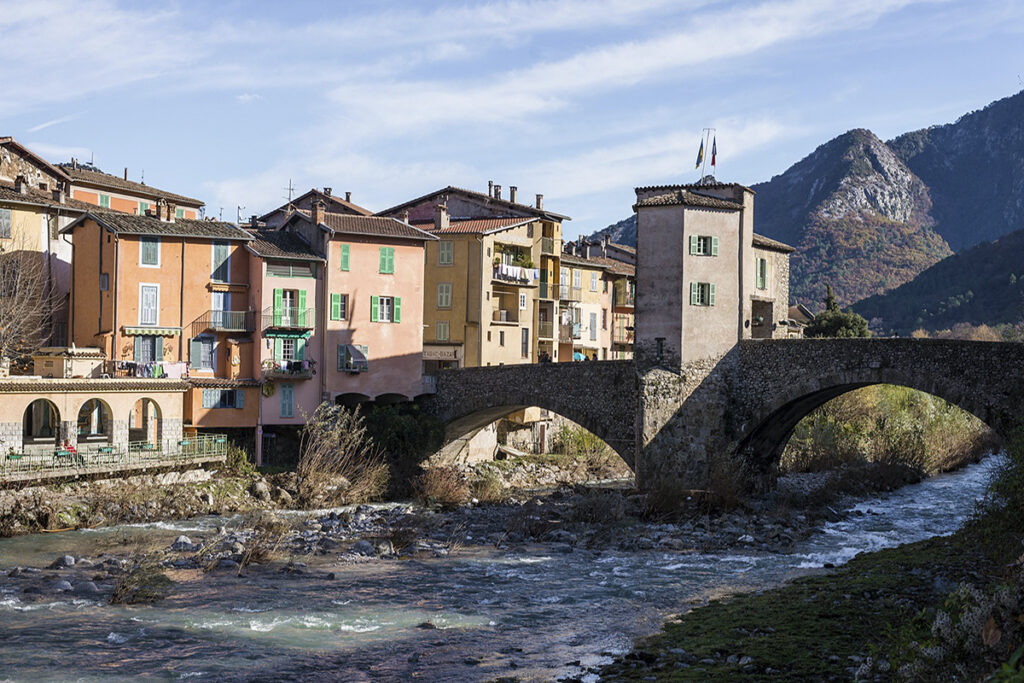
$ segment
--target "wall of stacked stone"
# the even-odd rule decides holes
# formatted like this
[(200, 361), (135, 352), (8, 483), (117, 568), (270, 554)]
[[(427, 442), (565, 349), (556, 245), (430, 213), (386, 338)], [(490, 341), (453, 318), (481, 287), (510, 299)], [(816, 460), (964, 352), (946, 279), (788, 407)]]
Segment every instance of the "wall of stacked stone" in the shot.
[(424, 408), (449, 426), (448, 439), (454, 439), (518, 409), (537, 406), (568, 418), (597, 435), (631, 464), (635, 447), (636, 389), (636, 374), (632, 361), (590, 361), (573, 363), (545, 363), (450, 370), (438, 374), (436, 394), (424, 400)]
[(12, 422), (0, 423), (0, 455), (8, 453), (12, 450), (19, 453), (22, 449), (22, 444), (23, 426), (21, 422)]

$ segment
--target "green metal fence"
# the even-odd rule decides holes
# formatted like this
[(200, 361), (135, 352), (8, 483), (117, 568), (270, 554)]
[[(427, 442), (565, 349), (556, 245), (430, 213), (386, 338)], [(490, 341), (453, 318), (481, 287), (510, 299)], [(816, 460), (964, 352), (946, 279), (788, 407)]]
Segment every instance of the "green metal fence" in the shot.
[(101, 443), (84, 445), (76, 449), (67, 449), (57, 446), (52, 451), (42, 452), (37, 449), (32, 452), (19, 453), (12, 450), (5, 454), (0, 454), (0, 481), (44, 478), (171, 466), (198, 461), (206, 462), (225, 459), (227, 454), (227, 436), (222, 434), (201, 434), (160, 442), (129, 442), (127, 446)]

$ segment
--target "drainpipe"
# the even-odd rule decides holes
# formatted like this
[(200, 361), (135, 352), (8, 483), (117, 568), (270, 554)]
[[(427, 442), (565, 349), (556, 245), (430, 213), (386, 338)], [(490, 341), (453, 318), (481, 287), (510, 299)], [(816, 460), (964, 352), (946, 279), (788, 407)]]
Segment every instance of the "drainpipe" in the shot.
[[(181, 289), (179, 301), (179, 326), (178, 361), (183, 361), (184, 331), (184, 324), (183, 320), (184, 310), (185, 258), (185, 244), (186, 240), (182, 237), (180, 259), (181, 264), (180, 269), (180, 281)], [(216, 359), (213, 364), (216, 365)]]
[[(69, 295), (68, 328), (68, 342), (71, 343), (74, 338), (74, 315), (75, 311), (74, 304), (74, 294), (73, 294), (75, 278), (75, 273), (74, 242), (67, 240), (67, 234), (61, 236), (61, 240), (68, 244), (71, 248), (71, 264)], [(99, 297), (100, 307), (102, 313), (102, 292)]]
[[(111, 340), (111, 359), (117, 360), (115, 353), (117, 349), (118, 336), (117, 327), (117, 314), (119, 293), (120, 277), (120, 266), (119, 235), (114, 234), (114, 257), (115, 261), (114, 265), (115, 281), (112, 293), (113, 300), (112, 309)], [(102, 234), (103, 230), (101, 228), (101, 251), (102, 249)]]

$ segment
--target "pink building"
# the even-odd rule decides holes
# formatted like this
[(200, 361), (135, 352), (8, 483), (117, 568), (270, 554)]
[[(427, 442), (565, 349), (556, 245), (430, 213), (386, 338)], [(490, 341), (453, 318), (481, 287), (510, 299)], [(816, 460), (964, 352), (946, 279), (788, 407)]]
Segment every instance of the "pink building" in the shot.
[(351, 405), (368, 402), (387, 403), (411, 400), (425, 392), (422, 379), (424, 244), (435, 237), (400, 221), (387, 218), (325, 212), (323, 202), (315, 202), (310, 213), (294, 212), (276, 229), (259, 230), (249, 247), (254, 261), (250, 267), (252, 303), (262, 318), (255, 340), (264, 386), (257, 437), (258, 453), (262, 452), (265, 436), (281, 425), (301, 425), (322, 401)]

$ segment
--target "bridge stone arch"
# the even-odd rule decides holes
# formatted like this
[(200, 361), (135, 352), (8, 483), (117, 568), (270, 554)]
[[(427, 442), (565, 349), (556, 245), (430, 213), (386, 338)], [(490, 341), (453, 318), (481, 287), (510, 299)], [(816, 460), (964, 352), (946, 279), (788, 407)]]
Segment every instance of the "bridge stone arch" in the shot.
[(438, 375), (436, 393), (424, 400), (424, 408), (446, 425), (446, 442), (450, 442), (520, 409), (537, 406), (572, 420), (605, 441), (630, 467), (634, 465), (637, 376), (632, 361), (599, 361), (572, 363), (546, 363), (446, 370)]
[[(735, 409), (730, 432), (734, 453), (745, 459), (757, 471), (766, 472), (776, 464), (798, 421), (831, 399), (856, 389), (881, 383), (902, 386), (934, 395), (974, 415), (1004, 438), (1024, 419), (1024, 344), (942, 340), (892, 339), (818, 339), (814, 340), (777, 340), (742, 343), (738, 349), (742, 376), (736, 380), (742, 391), (734, 391)], [(751, 393), (758, 393), (758, 400), (751, 400)]]

